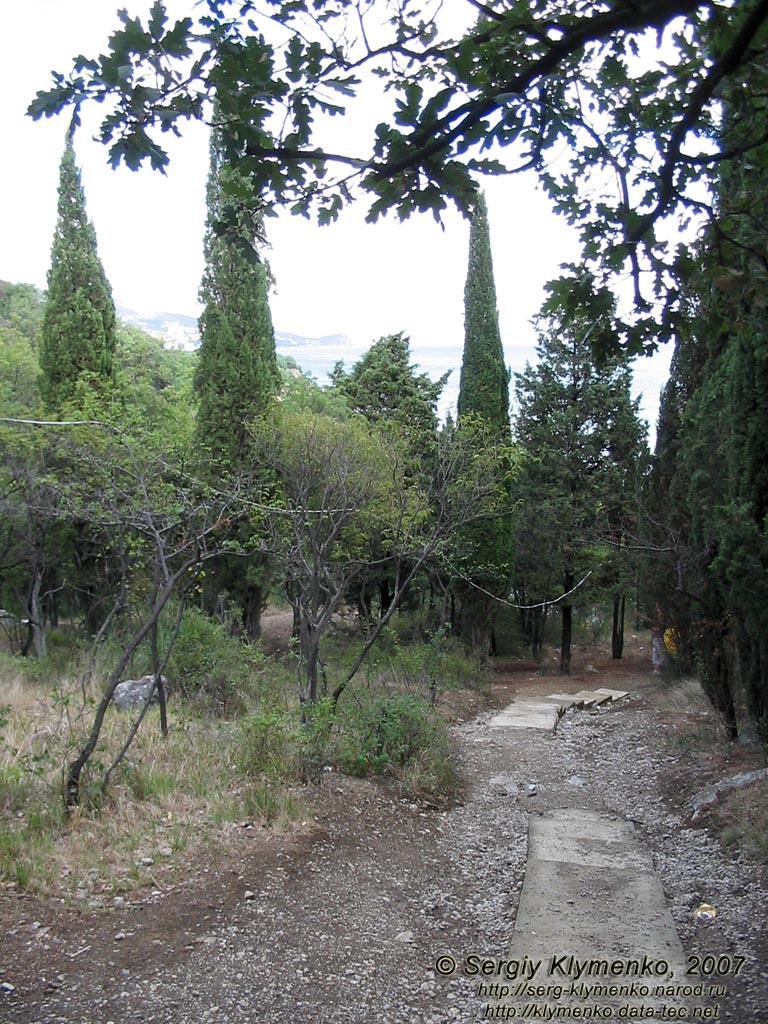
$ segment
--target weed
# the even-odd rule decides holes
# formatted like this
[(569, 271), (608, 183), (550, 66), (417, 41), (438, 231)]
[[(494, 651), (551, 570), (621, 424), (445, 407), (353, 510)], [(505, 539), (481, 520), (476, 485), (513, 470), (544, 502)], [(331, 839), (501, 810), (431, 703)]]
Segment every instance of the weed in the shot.
[(251, 783), (242, 793), (240, 799), (240, 808), (244, 819), (258, 822), (268, 827), (280, 826), (285, 827), (299, 819), (306, 813), (302, 804), (290, 790), (269, 780), (262, 780)]
[(236, 762), (241, 771), (248, 776), (262, 775), (272, 780), (290, 777), (295, 771), (297, 736), (296, 726), (286, 710), (270, 709), (252, 714), (240, 722), (236, 756)]

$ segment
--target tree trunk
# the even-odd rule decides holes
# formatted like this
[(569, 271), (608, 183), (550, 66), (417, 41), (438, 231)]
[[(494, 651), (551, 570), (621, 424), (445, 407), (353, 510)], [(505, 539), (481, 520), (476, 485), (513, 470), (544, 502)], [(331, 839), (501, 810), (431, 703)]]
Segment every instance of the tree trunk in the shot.
[(384, 615), (391, 602), (391, 591), (389, 578), (383, 577), (379, 583), (379, 588), (380, 608), (379, 615), (380, 617)]
[[(568, 602), (562, 606), (561, 658), (560, 665), (560, 675), (571, 675), (572, 622), (573, 606)], [(575, 582), (574, 576), (569, 572), (565, 577), (564, 584), (564, 590), (567, 594), (573, 589)]]
[(261, 616), (264, 603), (264, 593), (261, 587), (248, 583), (245, 588), (242, 611), (242, 622), (244, 633), (247, 639), (252, 642), (258, 641), (261, 636)]
[(41, 594), (44, 574), (42, 569), (35, 567), (28, 600), (28, 615), (31, 638), (31, 644), (35, 658), (44, 659), (47, 654), (47, 650), (44, 615), (41, 598)]
[(460, 598), (459, 617), (459, 634), (482, 659), (493, 653), (493, 633), (496, 605), (493, 599), (478, 591), (468, 588), (463, 588)]
[(613, 659), (621, 659), (623, 654), (626, 599), (624, 594), (615, 594), (613, 602), (612, 654)]

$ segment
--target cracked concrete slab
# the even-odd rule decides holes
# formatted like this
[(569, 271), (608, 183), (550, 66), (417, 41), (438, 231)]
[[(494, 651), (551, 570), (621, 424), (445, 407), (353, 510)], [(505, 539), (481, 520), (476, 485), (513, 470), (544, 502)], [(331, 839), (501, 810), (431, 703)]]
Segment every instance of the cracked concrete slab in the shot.
[(489, 723), (492, 728), (526, 728), (554, 732), (558, 722), (559, 714), (557, 707), (551, 704), (547, 704), (530, 701), (520, 701), (507, 706), (503, 711), (493, 717)]
[[(516, 960), (542, 961), (538, 983), (556, 987), (540, 993), (544, 1004), (561, 1006), (586, 1005), (629, 1006), (637, 1011), (625, 1014), (630, 1017), (656, 1016), (659, 1007), (685, 1005), (684, 995), (666, 989), (685, 983), (685, 956), (649, 852), (639, 841), (631, 822), (606, 812), (568, 808), (529, 818), (529, 848), (524, 881), (509, 955)], [(599, 985), (595, 991), (578, 987)]]

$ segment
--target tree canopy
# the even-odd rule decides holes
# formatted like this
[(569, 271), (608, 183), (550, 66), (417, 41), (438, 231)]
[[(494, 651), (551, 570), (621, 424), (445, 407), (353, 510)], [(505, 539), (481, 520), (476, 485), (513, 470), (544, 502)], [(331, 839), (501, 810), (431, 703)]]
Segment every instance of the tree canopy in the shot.
[(41, 390), (45, 404), (51, 410), (60, 411), (65, 404), (76, 399), (79, 385), (84, 385), (87, 391), (113, 382), (113, 358), (117, 341), (115, 308), (110, 287), (98, 255), (95, 230), (86, 213), (85, 199), (70, 132), (67, 136), (60, 167), (58, 218), (52, 247), (47, 299), (42, 323), (40, 348)]
[[(629, 275), (635, 283), (633, 310), (618, 320), (619, 329), (592, 341), (637, 352), (672, 334), (680, 308), (678, 282), (691, 268), (685, 249), (670, 243), (666, 218), (716, 215), (707, 197), (725, 161), (766, 161), (765, 74), (760, 61), (768, 40), (767, 0), (619, 0), (573, 3), (560, 0), (472, 0), (449, 11), (437, 0), (393, 4), (340, 0), (205, 0), (188, 16), (171, 23), (162, 1), (156, 0), (146, 21), (120, 13), (121, 24), (101, 56), (76, 58), (71, 73), (55, 73), (53, 87), (38, 93), (29, 110), (35, 118), (95, 100), (105, 106), (100, 136), (110, 147), (110, 161), (136, 168), (146, 160), (161, 170), (169, 163), (162, 137), (188, 119), (211, 120), (215, 102), (225, 159), (251, 180), (254, 215), (279, 203), (328, 223), (358, 193), (368, 194), (370, 220), (392, 209), (401, 217), (429, 210), (439, 219), (450, 202), (466, 213), (474, 207), (478, 174), (535, 170), (558, 210), (581, 230), (582, 263), (569, 268), (556, 297), (572, 307), (610, 306), (610, 284)], [(338, 134), (330, 118), (369, 105), (369, 126), (355, 131), (349, 149), (338, 151)], [(722, 94), (743, 87), (749, 96), (735, 119), (722, 131)], [(376, 103), (369, 104), (371, 75), (380, 78)]]
[(263, 413), (277, 391), (280, 379), (275, 352), (274, 332), (268, 298), (269, 273), (262, 260), (251, 261), (243, 253), (243, 246), (250, 250), (253, 242), (248, 225), (233, 207), (233, 222), (229, 243), (217, 235), (216, 228), (226, 202), (227, 185), (237, 188), (238, 182), (223, 164), (219, 132), (213, 132), (210, 146), (210, 169), (207, 187), (207, 219), (204, 247), (206, 262), (200, 293), (205, 308), (200, 319), (201, 341), (194, 385), (198, 395), (197, 433), (200, 444), (210, 452), (213, 459), (235, 469), (242, 458), (248, 423)]
[(543, 323), (536, 365), (516, 376), (516, 436), (524, 452), (517, 496), (521, 499), (515, 536), (516, 560), (514, 571), (515, 590), (527, 603), (544, 602), (560, 588), (562, 617), (561, 672), (570, 672), (572, 607), (584, 601), (585, 580), (620, 590), (623, 539), (635, 504), (638, 473), (645, 447), (644, 432), (637, 416), (637, 402), (630, 398), (631, 375), (626, 360), (614, 360), (598, 368), (591, 357), (589, 338), (594, 325), (582, 322), (569, 326), (559, 323)]

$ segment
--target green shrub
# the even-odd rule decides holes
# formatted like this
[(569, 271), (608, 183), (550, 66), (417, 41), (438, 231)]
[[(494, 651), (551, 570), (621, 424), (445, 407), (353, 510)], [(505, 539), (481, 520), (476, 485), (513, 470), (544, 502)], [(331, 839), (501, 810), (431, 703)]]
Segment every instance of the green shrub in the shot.
[(205, 703), (212, 704), (222, 715), (242, 712), (245, 696), (252, 687), (254, 677), (263, 666), (263, 659), (256, 651), (231, 635), (224, 626), (208, 617), (197, 608), (189, 607), (185, 611), (176, 641), (166, 670), (171, 690), (191, 700), (202, 699)]
[(390, 628), (384, 631), (383, 639), (369, 657), (366, 673), (369, 685), (382, 685), (393, 686), (419, 694), (433, 706), (437, 705), (443, 693), (451, 689), (479, 688), (488, 681), (488, 668), (481, 665), (479, 658), (468, 652), (460, 641), (447, 635), (440, 628), (423, 641), (403, 641), (400, 632)]
[(239, 769), (248, 776), (263, 776), (272, 780), (284, 779), (296, 775), (298, 739), (296, 724), (285, 710), (272, 709), (257, 712), (243, 719), (239, 724), (236, 755), (236, 762)]
[(334, 759), (333, 735), (336, 720), (332, 702), (328, 697), (313, 704), (305, 706), (302, 712), (302, 721), (298, 736), (298, 770), (300, 782), (319, 782), (325, 765)]
[(341, 743), (340, 765), (343, 771), (357, 775), (390, 773), (404, 767), (409, 761), (428, 748), (438, 727), (436, 715), (423, 700), (413, 694), (402, 693), (375, 697), (351, 712), (344, 722), (344, 731)]

